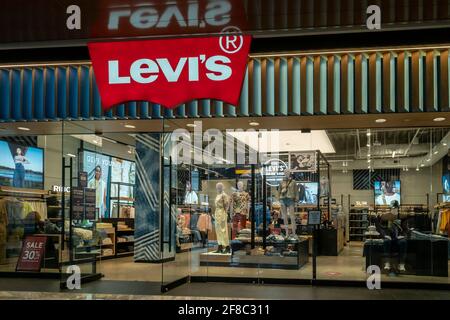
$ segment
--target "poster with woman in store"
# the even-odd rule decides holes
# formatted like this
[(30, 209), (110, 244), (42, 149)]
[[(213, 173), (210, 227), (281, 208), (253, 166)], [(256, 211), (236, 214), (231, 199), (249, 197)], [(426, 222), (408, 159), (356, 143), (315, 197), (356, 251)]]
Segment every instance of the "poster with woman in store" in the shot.
[(316, 170), (316, 155), (314, 151), (310, 151), (312, 152), (291, 152), (289, 155), (289, 159), (291, 172), (315, 172)]
[(105, 218), (109, 216), (108, 214), (109, 210), (108, 209), (109, 189), (108, 187), (110, 183), (110, 173), (111, 157), (103, 155), (88, 151), (83, 151), (83, 171), (88, 172), (88, 188), (96, 189), (96, 209), (98, 213), (98, 218)]
[(43, 150), (39, 148), (19, 145), (13, 143), (9, 143), (5, 141), (0, 141), (0, 154), (4, 155), (0, 164), (0, 185), (18, 188), (43, 189), (43, 184), (44, 180), (43, 175)]

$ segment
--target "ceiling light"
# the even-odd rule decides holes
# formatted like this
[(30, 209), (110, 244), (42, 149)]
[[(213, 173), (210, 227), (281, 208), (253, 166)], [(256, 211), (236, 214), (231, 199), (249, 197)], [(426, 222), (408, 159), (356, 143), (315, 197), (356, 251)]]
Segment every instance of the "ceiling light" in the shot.
[(261, 125), (257, 122), (250, 122), (249, 125), (252, 126), (258, 126)]
[(195, 128), (196, 126), (196, 124), (194, 124), (190, 123), (185, 126)]
[(392, 158), (395, 158), (396, 151), (393, 151), (392, 154)]
[(367, 162), (370, 163), (371, 161), (371, 159), (368, 159)]
[(416, 167), (416, 171), (420, 171), (419, 167)]
[(431, 158), (429, 158), (425, 160), (428, 162), (431, 161)]
[(366, 156), (371, 157), (371, 154), (370, 153)]
[(434, 150), (434, 154), (438, 154), (439, 153), (437, 149), (435, 152)]
[(137, 128), (133, 125), (127, 124), (123, 126), (126, 128), (133, 129)]
[(433, 121), (436, 122), (441, 122), (446, 120), (446, 118), (442, 117), (436, 117), (438, 118), (434, 118)]
[(369, 147), (372, 145), (369, 143), (367, 143), (366, 146)]
[(170, 128), (170, 125), (166, 124), (164, 124), (164, 128)]
[(423, 167), (426, 165), (422, 163), (420, 166)]
[(371, 136), (371, 132), (369, 130), (366, 134), (366, 136), (370, 137)]
[(368, 169), (371, 169), (371, 166), (369, 164)]
[(18, 127), (17, 129), (24, 131), (30, 131), (30, 129), (26, 127)]
[(76, 155), (69, 153), (67, 153), (67, 156), (75, 158), (76, 156)]
[(380, 119), (376, 119), (375, 122), (378, 123), (384, 123), (388, 120), (381, 118)]
[(447, 142), (442, 142), (443, 146), (447, 146)]
[(91, 141), (95, 144), (98, 144), (98, 141), (96, 140)]
[[(336, 153), (335, 149), (328, 136), (325, 130), (311, 130), (310, 133), (304, 133), (299, 130), (269, 131), (258, 132), (255, 130), (249, 130), (247, 131), (232, 131), (225, 133), (228, 135), (243, 143), (253, 150), (257, 150), (261, 153), (288, 152), (297, 152), (315, 150), (320, 150), (323, 154), (332, 153)], [(289, 142), (289, 146), (285, 145)]]

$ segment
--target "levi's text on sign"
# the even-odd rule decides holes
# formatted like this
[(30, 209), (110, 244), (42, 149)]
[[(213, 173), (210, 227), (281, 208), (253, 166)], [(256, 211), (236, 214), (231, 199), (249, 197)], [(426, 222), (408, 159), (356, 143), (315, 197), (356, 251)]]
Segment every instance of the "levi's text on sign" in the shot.
[(251, 40), (250, 36), (233, 35), (229, 34), (218, 37), (188, 38), (176, 39), (117, 42), (89, 43), (89, 49), (97, 84), (101, 95), (103, 109), (106, 110), (117, 104), (129, 101), (148, 101), (162, 105), (168, 108), (173, 108), (183, 103), (197, 99), (217, 99), (236, 106), (239, 100), (247, 63)]

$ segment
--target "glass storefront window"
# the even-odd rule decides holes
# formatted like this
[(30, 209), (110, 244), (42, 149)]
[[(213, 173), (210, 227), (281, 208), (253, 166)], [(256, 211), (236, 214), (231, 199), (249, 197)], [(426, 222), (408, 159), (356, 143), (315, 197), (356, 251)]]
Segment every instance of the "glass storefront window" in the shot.
[[(109, 280), (145, 281), (157, 288), (191, 277), (207, 280), (213, 277), (252, 279), (255, 283), (266, 279), (367, 281), (368, 270), (380, 270), (382, 282), (448, 283), (450, 182), (448, 144), (450, 140), (448, 128), (392, 128), (333, 130), (271, 130), (236, 131), (216, 130), (195, 131), (195, 127), (164, 120), (151, 132), (106, 132), (98, 134), (74, 122), (64, 123), (63, 134), (43, 135), (4, 136), (0, 138), (0, 151), (7, 156), (0, 169), (0, 272), (12, 272), (16, 270), (26, 236), (45, 236), (44, 257), (38, 267), (41, 272), (61, 273), (63, 283), (71, 271), (66, 267), (76, 264), (85, 278), (102, 274)], [(196, 134), (201, 134), (203, 140), (197, 141)]]

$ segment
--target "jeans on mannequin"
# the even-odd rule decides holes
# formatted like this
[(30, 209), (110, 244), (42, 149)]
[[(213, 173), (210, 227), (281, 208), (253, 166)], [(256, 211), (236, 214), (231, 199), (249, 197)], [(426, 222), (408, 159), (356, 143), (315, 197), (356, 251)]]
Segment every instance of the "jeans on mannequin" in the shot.
[(289, 222), (288, 217), (290, 218), (292, 226), (292, 234), (296, 235), (297, 224), (296, 226), (295, 215), (295, 208), (294, 204), (295, 204), (294, 200), (289, 198), (283, 198), (285, 199), (280, 199), (281, 207), (281, 214), (284, 221), (284, 224), (286, 232), (286, 236), (289, 236)]

